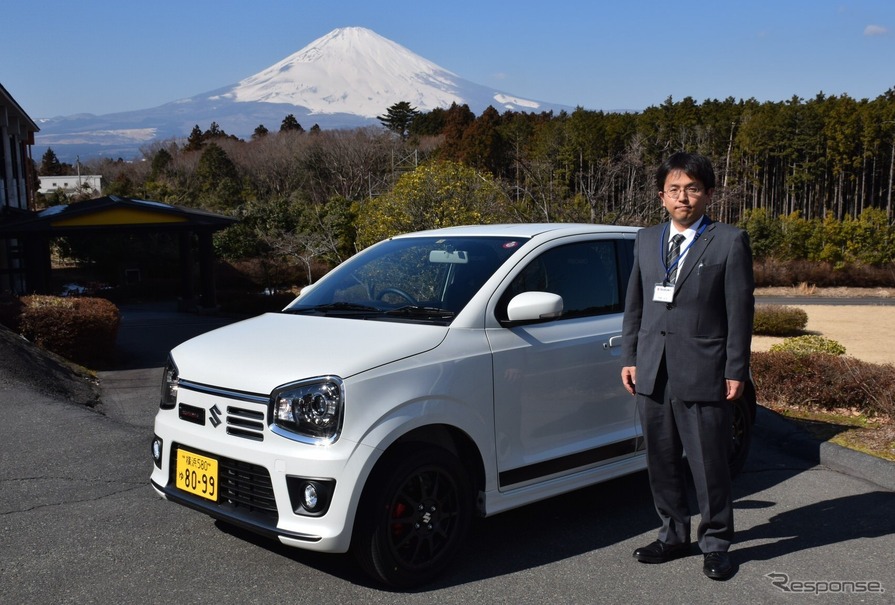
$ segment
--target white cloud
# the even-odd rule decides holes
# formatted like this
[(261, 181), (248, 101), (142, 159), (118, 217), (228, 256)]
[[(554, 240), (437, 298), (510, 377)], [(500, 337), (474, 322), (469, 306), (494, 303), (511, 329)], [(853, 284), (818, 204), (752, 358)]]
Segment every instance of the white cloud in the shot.
[(866, 36), (883, 36), (888, 34), (889, 32), (888, 28), (878, 25), (874, 25), (872, 24), (865, 27), (864, 34)]

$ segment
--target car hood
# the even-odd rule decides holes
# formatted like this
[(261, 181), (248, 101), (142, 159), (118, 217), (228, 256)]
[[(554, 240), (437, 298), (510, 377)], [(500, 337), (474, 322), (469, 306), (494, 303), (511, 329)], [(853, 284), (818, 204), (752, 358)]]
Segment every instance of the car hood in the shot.
[(216, 387), (266, 395), (278, 386), (302, 379), (325, 375), (336, 375), (343, 378), (404, 358), (419, 354), (437, 346), (447, 334), (448, 327), (383, 321), (269, 313), (209, 332), (187, 341), (172, 350), (171, 356), (178, 369), (181, 379)]

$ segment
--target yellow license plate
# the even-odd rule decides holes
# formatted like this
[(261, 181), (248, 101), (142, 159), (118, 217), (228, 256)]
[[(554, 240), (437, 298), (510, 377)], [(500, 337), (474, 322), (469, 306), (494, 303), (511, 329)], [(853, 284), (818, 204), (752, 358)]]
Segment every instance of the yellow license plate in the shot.
[(218, 461), (214, 459), (178, 448), (176, 470), (176, 487), (190, 493), (209, 500), (216, 501), (218, 496)]

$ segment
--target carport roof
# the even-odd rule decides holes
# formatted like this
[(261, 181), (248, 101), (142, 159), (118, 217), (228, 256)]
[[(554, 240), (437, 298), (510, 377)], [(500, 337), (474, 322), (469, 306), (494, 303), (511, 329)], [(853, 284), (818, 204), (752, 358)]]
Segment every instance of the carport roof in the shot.
[(221, 230), (236, 222), (234, 218), (205, 211), (175, 206), (160, 202), (116, 196), (107, 196), (53, 207), (37, 212), (7, 216), (0, 224), (0, 235), (13, 236), (31, 234), (51, 235), (74, 231), (119, 230), (141, 230), (145, 229), (158, 231), (177, 230)]

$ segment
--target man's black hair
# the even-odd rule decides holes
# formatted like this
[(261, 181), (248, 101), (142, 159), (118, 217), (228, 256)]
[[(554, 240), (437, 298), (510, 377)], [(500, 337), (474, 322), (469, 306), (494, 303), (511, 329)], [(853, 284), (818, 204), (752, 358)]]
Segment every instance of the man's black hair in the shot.
[(656, 171), (655, 182), (659, 191), (664, 190), (666, 179), (669, 173), (679, 170), (701, 183), (707, 190), (715, 188), (715, 173), (710, 160), (705, 156), (683, 152), (677, 152), (666, 159)]

